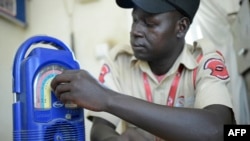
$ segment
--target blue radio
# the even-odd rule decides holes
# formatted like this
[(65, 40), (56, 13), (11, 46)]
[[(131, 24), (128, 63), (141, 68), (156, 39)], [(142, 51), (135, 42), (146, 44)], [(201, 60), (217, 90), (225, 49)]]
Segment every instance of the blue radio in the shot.
[[(15, 55), (13, 67), (13, 91), (15, 99), (13, 105), (13, 140), (16, 141), (85, 141), (84, 116), (84, 110), (75, 106), (69, 105), (68, 106), (60, 102), (55, 96), (51, 90), (50, 85), (51, 80), (58, 74), (59, 74), (66, 69), (80, 69), (79, 65), (72, 52), (64, 43), (57, 39), (49, 36), (33, 36), (25, 41), (18, 49)], [(41, 47), (34, 45), (42, 45)]]

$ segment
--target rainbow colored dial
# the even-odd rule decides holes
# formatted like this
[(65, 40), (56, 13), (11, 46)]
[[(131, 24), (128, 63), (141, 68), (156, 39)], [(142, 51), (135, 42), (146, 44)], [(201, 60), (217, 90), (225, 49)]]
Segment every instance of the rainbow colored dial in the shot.
[(61, 66), (57, 65), (48, 65), (50, 66), (46, 66), (39, 71), (35, 79), (34, 86), (34, 108), (42, 110), (48, 110), (51, 108), (52, 104), (52, 95), (50, 84), (53, 78), (58, 74), (63, 73), (61, 72), (65, 69)]

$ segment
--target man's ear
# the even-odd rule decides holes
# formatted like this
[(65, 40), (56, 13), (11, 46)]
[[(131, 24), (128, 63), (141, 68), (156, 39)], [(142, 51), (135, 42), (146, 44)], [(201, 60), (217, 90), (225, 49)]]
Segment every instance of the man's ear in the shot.
[(177, 36), (178, 38), (182, 38), (185, 37), (186, 34), (188, 30), (190, 25), (190, 21), (188, 17), (182, 17), (182, 18), (178, 20)]

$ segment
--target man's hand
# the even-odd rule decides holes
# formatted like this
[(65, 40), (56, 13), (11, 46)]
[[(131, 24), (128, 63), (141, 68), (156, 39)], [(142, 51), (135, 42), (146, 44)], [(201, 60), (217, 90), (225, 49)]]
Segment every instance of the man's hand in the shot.
[[(93, 77), (86, 71), (84, 70), (67, 70), (62, 73), (63, 74), (59, 74), (52, 80), (51, 85), (51, 87), (55, 94), (58, 99), (64, 103), (71, 102), (75, 104), (80, 107), (95, 111), (103, 111), (106, 107), (109, 95), (108, 90), (104, 87)], [(103, 92), (108, 92), (106, 93)]]

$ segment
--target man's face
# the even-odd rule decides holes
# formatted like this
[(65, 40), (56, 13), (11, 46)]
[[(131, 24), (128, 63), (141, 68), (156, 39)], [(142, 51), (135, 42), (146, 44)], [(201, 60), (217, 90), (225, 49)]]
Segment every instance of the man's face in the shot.
[(130, 42), (136, 58), (147, 61), (158, 61), (162, 59), (164, 59), (173, 58), (170, 56), (176, 56), (179, 49), (175, 48), (177, 43), (177, 21), (181, 18), (179, 13), (175, 11), (157, 14), (151, 14), (146, 12), (139, 8), (134, 8), (132, 14), (133, 21), (130, 36)]

